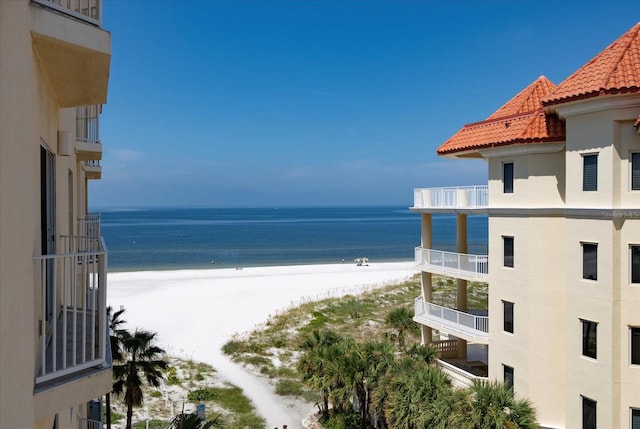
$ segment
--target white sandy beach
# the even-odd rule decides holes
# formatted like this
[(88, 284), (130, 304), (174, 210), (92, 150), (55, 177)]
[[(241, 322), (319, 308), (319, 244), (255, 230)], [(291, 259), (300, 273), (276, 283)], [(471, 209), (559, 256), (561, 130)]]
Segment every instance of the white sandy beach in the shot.
[(253, 401), (259, 414), (266, 418), (267, 428), (280, 427), (285, 423), (292, 429), (301, 427), (300, 422), (308, 414), (314, 411), (313, 407), (295, 406), (274, 394), (271, 384), (233, 363), (219, 350), (234, 334), (247, 332), (279, 311), (306, 301), (358, 293), (364, 290), (406, 279), (417, 273), (412, 262), (371, 263), (367, 266), (357, 266), (353, 263), (316, 265), (222, 269), (109, 273), (108, 278), (108, 302), (115, 310), (124, 305), (128, 329), (133, 330), (137, 327), (157, 332), (159, 345), (170, 354), (208, 363), (216, 368), (220, 377), (242, 388), (247, 396)]

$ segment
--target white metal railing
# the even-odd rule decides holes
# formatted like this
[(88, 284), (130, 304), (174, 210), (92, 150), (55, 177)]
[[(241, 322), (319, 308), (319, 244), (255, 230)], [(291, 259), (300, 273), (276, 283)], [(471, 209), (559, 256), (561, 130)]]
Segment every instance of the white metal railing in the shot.
[(479, 185), (477, 186), (455, 187), (429, 188), (422, 188), (414, 189), (414, 208), (440, 208), (444, 209), (469, 208), (484, 208), (488, 207), (488, 185)]
[(107, 334), (106, 315), (106, 290), (107, 252), (102, 237), (64, 236), (60, 240), (64, 249), (62, 253), (33, 257), (39, 277), (39, 285), (41, 308), (39, 327), (41, 336), (39, 347), (40, 356), (35, 380), (37, 384), (63, 377), (93, 367), (103, 365), (106, 360), (106, 338)]
[(459, 334), (463, 334), (471, 338), (478, 339), (488, 339), (488, 332), (489, 320), (488, 316), (479, 316), (444, 307), (428, 302), (424, 301), (422, 297), (415, 298), (415, 319), (426, 321), (437, 327), (444, 328)]
[(102, 421), (92, 420), (91, 419), (81, 418), (80, 421), (80, 429), (103, 429), (103, 423)]
[(473, 255), (416, 247), (415, 250), (415, 261), (416, 265), (428, 267), (432, 272), (451, 276), (462, 275), (469, 277), (481, 279), (488, 277), (488, 255)]
[(89, 23), (101, 26), (102, 22), (102, 0), (31, 0), (33, 1), (51, 8)]
[(76, 139), (80, 141), (92, 143), (100, 143), (99, 134), (99, 116), (101, 112), (101, 105), (89, 105), (87, 106), (81, 106), (76, 108)]
[(440, 359), (436, 359), (436, 364), (439, 369), (450, 377), (454, 386), (461, 387), (472, 387), (474, 380), (484, 381), (488, 381), (488, 378), (484, 377), (480, 377), (466, 371)]
[(99, 213), (89, 213), (83, 218), (79, 218), (77, 221), (77, 235), (87, 237), (101, 237), (101, 219)]

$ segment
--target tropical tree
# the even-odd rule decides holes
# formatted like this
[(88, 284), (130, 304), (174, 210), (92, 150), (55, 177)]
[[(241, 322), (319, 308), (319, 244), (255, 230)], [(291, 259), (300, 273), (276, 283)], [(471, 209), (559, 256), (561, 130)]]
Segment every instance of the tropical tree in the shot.
[(319, 390), (322, 396), (322, 404), (320, 410), (324, 416), (328, 415), (330, 396), (335, 387), (335, 379), (332, 379), (336, 374), (330, 369), (340, 354), (338, 346), (344, 339), (338, 334), (330, 330), (313, 330), (301, 340), (299, 347), (303, 352), (297, 363), (297, 368), (301, 375), (303, 380), (311, 387)]
[[(130, 336), (130, 333), (122, 327), (126, 322), (122, 317), (125, 310), (122, 306), (119, 311), (113, 312), (112, 306), (107, 306), (107, 315), (109, 326), (109, 338), (112, 362), (117, 362), (122, 360), (123, 346), (124, 339)], [(107, 429), (111, 429), (111, 396), (108, 392), (105, 399), (106, 403), (106, 419)]]
[(419, 330), (419, 325), (413, 321), (413, 314), (411, 310), (405, 307), (398, 307), (388, 313), (385, 319), (385, 324), (396, 331), (396, 335), (398, 342), (398, 346), (401, 350), (404, 346), (405, 336), (406, 332), (413, 332), (417, 333)]
[(164, 350), (154, 344), (156, 333), (141, 330), (137, 330), (133, 335), (129, 335), (123, 338), (122, 347), (122, 358), (118, 363), (113, 365), (113, 373), (114, 379), (113, 392), (119, 395), (124, 393), (124, 400), (127, 410), (126, 429), (131, 429), (133, 407), (142, 405), (143, 401), (142, 387), (145, 380), (147, 384), (158, 387), (163, 376), (161, 370), (167, 368), (168, 364), (164, 358)]
[(523, 399), (516, 399), (512, 388), (501, 382), (497, 381), (485, 382), (475, 381), (473, 385), (470, 389), (473, 399), (470, 419), (474, 424), (473, 429), (539, 429), (536, 419), (535, 410), (530, 401)]

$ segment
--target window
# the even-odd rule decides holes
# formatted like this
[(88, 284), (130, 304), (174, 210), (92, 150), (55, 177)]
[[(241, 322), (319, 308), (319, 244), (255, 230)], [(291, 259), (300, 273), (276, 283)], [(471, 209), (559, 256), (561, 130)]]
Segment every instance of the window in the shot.
[(598, 158), (598, 154), (594, 154), (590, 155), (583, 155), (583, 191), (597, 191), (597, 182), (598, 176), (597, 172)]
[(504, 383), (508, 388), (513, 390), (514, 382), (514, 368), (503, 364)]
[(505, 332), (514, 333), (514, 304), (506, 301), (502, 301), (503, 303), (503, 312), (504, 314), (503, 329)]
[(582, 243), (582, 272), (583, 270), (582, 279), (597, 280), (597, 244), (589, 243)]
[(596, 407), (597, 403), (589, 398), (582, 396), (582, 429), (596, 429)]
[(633, 365), (640, 365), (640, 327), (630, 327), (630, 363)]
[(633, 429), (640, 429), (640, 409), (631, 408), (631, 421), (630, 428)]
[(503, 236), (504, 258), (504, 267), (514, 267), (514, 237)]
[(640, 245), (631, 245), (630, 248), (630, 254), (631, 276), (631, 283), (635, 283), (640, 284)]
[(631, 190), (640, 190), (640, 152), (636, 153), (631, 153)]
[(582, 355), (596, 359), (597, 357), (597, 323), (595, 322), (585, 320), (581, 320), (582, 326)]
[(511, 162), (503, 164), (503, 193), (513, 193), (514, 178), (513, 174), (514, 170), (514, 164)]

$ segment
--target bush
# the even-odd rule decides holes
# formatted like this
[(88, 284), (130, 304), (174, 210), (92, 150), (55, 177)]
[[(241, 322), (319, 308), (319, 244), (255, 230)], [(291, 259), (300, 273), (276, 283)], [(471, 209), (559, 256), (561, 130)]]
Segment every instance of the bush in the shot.
[(162, 393), (159, 391), (152, 391), (150, 395), (151, 397), (156, 398), (160, 398), (162, 397)]
[(173, 366), (168, 369), (167, 374), (167, 383), (170, 385), (176, 385), (180, 384), (180, 381), (177, 375), (177, 371), (175, 367), (174, 368)]
[(187, 399), (192, 402), (199, 402), (212, 401), (219, 397), (218, 396), (217, 391), (213, 388), (206, 388), (204, 389), (199, 389), (194, 391), (190, 391), (188, 394)]
[(298, 381), (287, 379), (282, 379), (277, 382), (275, 389), (275, 393), (279, 395), (284, 396), (290, 395), (293, 396), (300, 396), (303, 390), (302, 387)]

